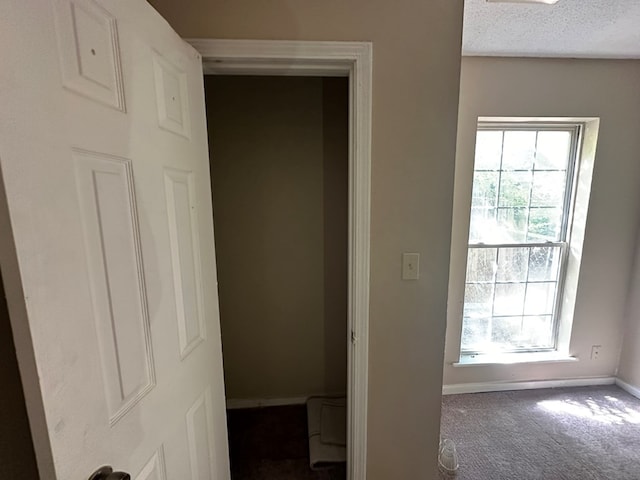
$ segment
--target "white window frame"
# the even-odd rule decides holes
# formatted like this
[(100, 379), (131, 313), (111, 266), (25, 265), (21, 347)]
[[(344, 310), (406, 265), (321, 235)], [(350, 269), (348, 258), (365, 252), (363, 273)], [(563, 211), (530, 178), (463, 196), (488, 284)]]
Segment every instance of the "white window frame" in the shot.
[[(524, 122), (518, 121), (479, 121), (477, 126), (476, 133), (480, 131), (545, 131), (566, 131), (572, 134), (569, 156), (560, 237), (560, 241), (552, 242), (494, 243), (475, 243), (467, 242), (467, 258), (471, 248), (497, 248), (496, 261), (497, 263), (500, 248), (527, 247), (560, 247), (560, 262), (552, 320), (552, 345), (546, 348), (540, 348), (515, 347), (511, 349), (501, 350), (499, 354), (550, 352), (558, 351), (562, 302), (567, 275), (567, 270), (577, 189), (577, 179), (580, 168), (580, 152), (584, 134), (584, 123), (579, 122), (549, 121)], [(460, 356), (471, 356), (495, 353), (486, 350), (464, 349), (461, 336), (460, 351)], [(500, 168), (497, 197), (499, 198), (502, 168)], [(495, 303), (495, 287), (492, 308)], [(466, 272), (465, 274), (465, 290), (467, 283)], [(531, 195), (528, 208), (530, 209)], [(472, 183), (472, 189), (476, 186)], [(462, 320), (464, 326), (464, 316)]]

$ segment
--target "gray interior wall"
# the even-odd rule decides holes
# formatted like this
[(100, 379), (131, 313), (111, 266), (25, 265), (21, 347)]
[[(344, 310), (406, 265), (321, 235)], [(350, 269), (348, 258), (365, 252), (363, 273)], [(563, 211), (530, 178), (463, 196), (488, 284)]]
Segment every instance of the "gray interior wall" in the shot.
[(347, 282), (348, 85), (347, 78), (291, 77), (255, 77), (206, 76), (206, 88), (211, 160), (214, 216), (226, 393), (229, 399), (285, 398), (346, 391)]
[[(636, 244), (636, 253), (629, 290), (627, 301), (625, 330), (623, 332), (623, 343), (618, 374), (620, 379), (634, 387), (640, 391), (640, 230)], [(640, 161), (640, 153), (637, 160)]]
[(0, 385), (2, 385), (2, 398), (0, 412), (0, 478), (9, 478), (17, 480), (33, 480), (38, 478), (37, 468), (20, 376), (13, 339), (12, 331), (5, 297), (4, 286), (0, 278)]
[[(586, 377), (613, 376), (617, 371), (623, 336), (633, 338), (625, 333), (625, 303), (634, 255), (635, 236), (640, 216), (640, 94), (640, 61), (464, 57), (462, 63), (451, 258), (447, 338), (444, 372), (444, 384), (540, 380)], [(583, 249), (569, 353), (579, 358), (579, 362), (561, 363), (475, 366), (459, 368), (451, 365), (459, 359), (459, 352), (472, 178), (477, 120), (479, 116), (558, 117), (600, 117), (600, 124)], [(595, 361), (590, 358), (592, 345), (601, 345), (600, 357)], [(640, 332), (636, 324), (634, 331), (636, 340), (627, 340), (640, 347)]]

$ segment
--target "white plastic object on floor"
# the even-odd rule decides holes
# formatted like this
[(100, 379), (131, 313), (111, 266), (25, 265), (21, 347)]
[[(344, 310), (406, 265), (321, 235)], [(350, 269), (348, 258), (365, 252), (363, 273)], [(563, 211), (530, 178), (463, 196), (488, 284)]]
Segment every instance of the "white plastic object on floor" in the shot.
[(459, 467), (458, 456), (455, 444), (451, 439), (445, 439), (440, 441), (438, 460), (440, 470), (447, 475), (455, 475)]
[[(343, 416), (337, 415), (330, 415), (325, 415), (324, 429), (326, 430), (327, 423), (333, 421), (340, 421), (346, 426), (346, 405), (344, 398), (318, 397), (311, 397), (307, 402), (307, 421), (309, 441), (310, 466), (312, 470), (320, 470), (337, 464), (346, 462), (347, 455), (346, 442), (346, 427), (340, 432), (340, 428), (332, 428), (328, 431), (323, 432), (323, 411), (325, 406), (335, 407), (339, 405), (344, 406), (343, 412)], [(338, 432), (342, 435), (344, 435), (344, 439), (337, 441)], [(323, 437), (326, 437), (323, 443)]]

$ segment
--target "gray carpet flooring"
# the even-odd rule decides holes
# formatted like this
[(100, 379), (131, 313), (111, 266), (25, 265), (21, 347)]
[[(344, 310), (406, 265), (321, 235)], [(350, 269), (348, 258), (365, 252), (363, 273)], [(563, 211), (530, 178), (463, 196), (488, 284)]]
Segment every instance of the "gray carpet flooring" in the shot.
[(307, 429), (307, 410), (305, 405), (232, 410), (227, 413), (232, 480), (346, 480), (346, 464), (340, 464), (333, 468), (319, 471), (310, 470), (309, 462), (309, 447)]
[(527, 479), (562, 480), (640, 480), (640, 401), (615, 386), (551, 389), (444, 396), (443, 401), (441, 438), (450, 438), (456, 443), (460, 466), (456, 478), (460, 480), (523, 480)]

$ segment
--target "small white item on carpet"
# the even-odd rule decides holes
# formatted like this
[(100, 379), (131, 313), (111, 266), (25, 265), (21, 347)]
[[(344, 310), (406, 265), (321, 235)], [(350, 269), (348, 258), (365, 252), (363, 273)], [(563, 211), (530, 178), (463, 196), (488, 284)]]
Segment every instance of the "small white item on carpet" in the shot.
[(455, 444), (451, 439), (445, 439), (440, 441), (438, 460), (440, 470), (445, 474), (449, 476), (455, 475), (458, 469), (459, 465), (457, 452)]
[(335, 398), (327, 397), (312, 397), (307, 401), (310, 465), (312, 469), (316, 470), (329, 467), (337, 463), (346, 462), (346, 399), (342, 397)]

